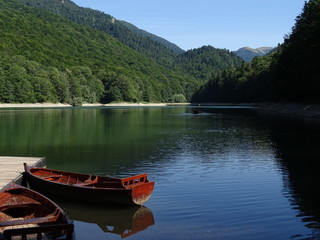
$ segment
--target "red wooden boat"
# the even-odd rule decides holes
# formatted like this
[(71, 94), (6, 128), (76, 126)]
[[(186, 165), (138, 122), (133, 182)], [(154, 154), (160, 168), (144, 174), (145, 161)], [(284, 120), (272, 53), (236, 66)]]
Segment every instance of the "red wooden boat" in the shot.
[(21, 239), (26, 239), (29, 237), (39, 239), (45, 236), (46, 239), (51, 238), (56, 239), (57, 237), (67, 239), (72, 239), (73, 235), (73, 225), (62, 209), (53, 202), (44, 196), (32, 190), (13, 183), (5, 188), (0, 192), (0, 238), (7, 239), (17, 236), (21, 236)]
[(154, 182), (150, 182), (147, 177), (147, 174), (143, 174), (121, 179), (121, 178), (104, 177), (85, 174), (75, 173), (50, 169), (33, 167), (29, 167), (25, 164), (24, 164), (28, 182), (32, 188), (45, 194), (57, 196), (72, 199), (78, 201), (83, 201), (101, 203), (107, 203), (133, 205), (141, 205), (147, 201), (151, 196), (154, 186)]

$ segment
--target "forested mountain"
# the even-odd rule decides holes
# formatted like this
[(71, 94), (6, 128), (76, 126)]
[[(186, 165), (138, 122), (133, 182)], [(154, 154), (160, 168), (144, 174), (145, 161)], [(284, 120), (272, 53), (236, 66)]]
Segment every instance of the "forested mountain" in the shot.
[(212, 77), (206, 84), (195, 93), (192, 99), (192, 102), (256, 102), (271, 101), (273, 96), (270, 82), (272, 75), (270, 68), (273, 61), (273, 54), (262, 58), (258, 57), (254, 58), (250, 63), (244, 63), (239, 67), (235, 69), (231, 69), (224, 71), (217, 75)]
[(296, 23), (292, 30), (291, 35), (286, 38), (276, 57), (276, 65), (274, 66), (275, 76), (272, 82), (274, 89), (276, 99), (283, 99), (291, 101), (303, 101), (320, 102), (320, 19), (320, 0), (311, 0), (305, 4), (303, 11), (296, 19)]
[(86, 8), (81, 8), (68, 0), (0, 0), (0, 102), (64, 102), (76, 105), (85, 102), (108, 102), (117, 101), (140, 102), (182, 102), (189, 101), (198, 88), (212, 76), (223, 70), (229, 69), (241, 64), (242, 60), (227, 50), (216, 49), (208, 46), (184, 52), (173, 44), (137, 28), (130, 24), (119, 21), (104, 13)]
[(243, 47), (234, 52), (237, 56), (241, 57), (244, 61), (249, 62), (255, 57), (257, 56), (262, 57), (266, 55), (275, 48), (269, 47), (262, 47), (254, 49), (249, 47)]
[(195, 79), (185, 74), (163, 67), (156, 62), (120, 42), (106, 33), (84, 26), (73, 23), (66, 19), (39, 9), (31, 8), (12, 0), (0, 0), (0, 27), (1, 31), (0, 46), (0, 102), (65, 102), (128, 101), (132, 102), (145, 101), (167, 102), (172, 100), (175, 95), (182, 95), (189, 99), (199, 85)]
[(62, 16), (78, 24), (84, 25), (107, 33), (113, 36), (121, 42), (145, 55), (154, 59), (162, 63), (172, 64), (172, 57), (184, 51), (174, 44), (162, 38), (156, 36), (145, 31), (141, 30), (134, 26), (125, 22), (116, 20), (115, 18), (108, 14), (88, 8), (79, 7), (70, 0), (18, 0), (26, 5), (45, 10)]
[[(232, 68), (240, 62), (235, 56), (234, 54), (227, 50), (217, 49), (207, 47), (191, 50), (184, 54), (184, 51), (176, 45), (160, 37), (140, 29), (133, 25), (124, 21), (117, 20), (108, 14), (88, 8), (79, 7), (70, 0), (17, 0), (27, 5), (52, 12), (60, 15), (76, 23), (94, 28), (95, 29), (103, 31), (113, 36), (126, 45), (138, 51), (146, 56), (154, 59), (166, 67), (173, 68), (178, 72), (181, 68), (195, 76), (201, 76), (201, 80), (205, 76), (209, 76), (208, 72), (216, 72), (214, 71), (228, 68), (229, 63)], [(192, 64), (196, 64), (199, 68), (191, 70)], [(201, 73), (204, 67), (205, 73)], [(212, 70), (207, 69), (212, 66)], [(203, 65), (200, 68), (199, 64)], [(209, 58), (210, 63), (207, 62)]]
[(169, 49), (173, 50), (173, 52), (177, 53), (181, 53), (185, 51), (181, 49), (181, 48), (165, 39), (148, 32), (144, 30), (138, 28), (132, 24), (129, 23), (125, 21), (120, 21), (131, 30), (134, 32), (135, 32), (140, 35), (150, 38), (168, 48)]
[(208, 81), (209, 78), (217, 74), (221, 71), (236, 67), (240, 65), (243, 61), (233, 53), (228, 50), (224, 49), (217, 49), (211, 46), (205, 46), (195, 49), (189, 50), (177, 56), (175, 61), (177, 65), (178, 65), (188, 73), (204, 82)]
[(260, 58), (256, 56), (251, 63), (246, 63), (235, 70), (226, 71), (218, 76), (214, 77), (194, 95), (193, 101), (197, 102), (201, 101), (216, 102), (243, 102), (266, 101), (278, 101), (307, 102), (320, 103), (320, 13), (320, 0), (309, 0), (304, 6), (302, 13), (296, 18), (296, 22), (290, 35), (286, 37), (284, 43), (278, 47), (276, 51), (265, 57)]

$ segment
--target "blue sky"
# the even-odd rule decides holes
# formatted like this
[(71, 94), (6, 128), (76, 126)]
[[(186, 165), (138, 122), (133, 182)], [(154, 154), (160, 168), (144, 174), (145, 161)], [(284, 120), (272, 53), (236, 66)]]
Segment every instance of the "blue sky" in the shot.
[(273, 47), (282, 42), (285, 34), (289, 34), (295, 22), (295, 18), (300, 14), (304, 5), (304, 0), (191, 0), (101, 0), (73, 0), (77, 5), (94, 9), (99, 10), (111, 15), (117, 19), (129, 22), (142, 29), (166, 39), (174, 43), (185, 50), (196, 48), (206, 45), (234, 50), (247, 46), (254, 48), (265, 46)]

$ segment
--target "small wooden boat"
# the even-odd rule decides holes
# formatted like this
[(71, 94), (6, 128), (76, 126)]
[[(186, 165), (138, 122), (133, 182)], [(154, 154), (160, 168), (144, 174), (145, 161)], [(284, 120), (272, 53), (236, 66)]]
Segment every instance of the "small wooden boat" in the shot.
[(5, 188), (0, 192), (0, 238), (7, 239), (17, 236), (21, 236), (21, 239), (27, 239), (29, 236), (37, 239), (41, 239), (45, 236), (46, 239), (51, 238), (56, 239), (57, 237), (67, 239), (72, 239), (74, 226), (73, 225), (62, 209), (53, 202), (44, 196), (32, 190), (13, 183)]
[(193, 114), (197, 114), (204, 113), (204, 112), (198, 109), (193, 109)]
[(154, 186), (154, 182), (150, 182), (147, 177), (147, 173), (126, 178), (118, 178), (95, 176), (84, 174), (48, 169), (45, 168), (29, 167), (24, 163), (25, 171), (30, 187), (45, 194), (57, 196), (72, 199), (78, 201), (83, 201), (99, 203), (125, 204), (128, 205), (141, 205), (147, 201), (151, 196)]

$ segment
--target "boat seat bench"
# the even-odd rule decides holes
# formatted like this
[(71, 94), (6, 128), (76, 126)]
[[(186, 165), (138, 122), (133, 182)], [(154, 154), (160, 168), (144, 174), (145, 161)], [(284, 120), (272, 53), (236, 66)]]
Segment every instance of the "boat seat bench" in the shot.
[[(86, 181), (72, 184), (70, 185), (81, 186), (90, 186), (95, 184), (98, 183), (98, 177), (95, 177), (95, 179), (90, 181), (87, 181), (86, 179)], [(76, 181), (78, 182), (78, 180)]]
[(51, 175), (49, 176), (43, 176), (44, 179), (57, 178), (59, 178), (63, 176), (61, 175)]
[(58, 216), (50, 216), (48, 217), (44, 217), (28, 219), (20, 220), (7, 221), (5, 222), (0, 222), (0, 227), (5, 227), (9, 226), (22, 225), (33, 224), (37, 224), (44, 223), (53, 222), (57, 220)]
[(4, 205), (0, 207), (0, 211), (4, 211), (9, 209), (16, 208), (30, 207), (30, 205), (39, 205), (40, 207), (41, 203), (37, 202), (32, 202), (34, 203), (27, 203), (23, 204), (23, 203), (20, 204)]
[(30, 239), (26, 237), (30, 234), (34, 234), (36, 235), (36, 239), (42, 239), (42, 233), (50, 232), (54, 232), (58, 229), (64, 231), (65, 231), (65, 240), (70, 240), (74, 239), (73, 236), (74, 225), (70, 223), (68, 224), (58, 224), (43, 226), (31, 227), (27, 228), (7, 229), (3, 232), (4, 239), (12, 239), (13, 236), (16, 240), (15, 236), (19, 236), (19, 239)]

